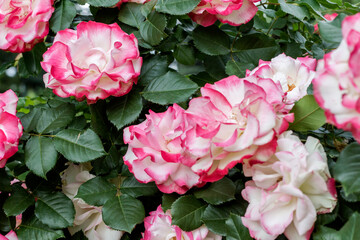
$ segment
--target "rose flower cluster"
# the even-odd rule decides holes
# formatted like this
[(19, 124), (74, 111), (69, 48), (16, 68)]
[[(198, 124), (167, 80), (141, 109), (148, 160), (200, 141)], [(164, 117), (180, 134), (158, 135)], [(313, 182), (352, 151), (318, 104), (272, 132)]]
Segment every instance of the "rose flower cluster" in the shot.
[(319, 61), (316, 79), (313, 81), (315, 98), (321, 107), (325, 110), (325, 114), (328, 122), (347, 131), (351, 131), (355, 139), (360, 143), (360, 13), (355, 15), (346, 17), (342, 23), (342, 31), (343, 39), (338, 48), (324, 56), (324, 59)]
[(330, 212), (336, 204), (336, 194), (334, 181), (330, 176), (324, 151), (317, 140), (310, 137), (305, 145), (287, 130), (289, 122), (293, 121), (293, 114), (289, 113), (295, 102), (307, 95), (307, 89), (315, 75), (316, 60), (307, 57), (295, 59), (282, 54), (269, 61), (260, 61), (259, 66), (252, 71), (248, 71), (245, 79), (232, 76), (201, 88), (201, 96), (191, 100), (187, 111), (175, 104), (162, 113), (156, 113), (151, 111), (144, 122), (124, 129), (124, 142), (128, 144), (128, 150), (124, 158), (124, 162), (139, 181), (145, 183), (154, 181), (162, 192), (183, 194), (192, 187), (200, 187), (207, 183), (216, 181), (224, 177), (232, 167), (239, 163), (243, 163), (245, 175), (253, 178), (242, 192), (244, 199), (250, 203), (242, 223), (250, 229), (251, 236), (257, 239), (274, 239), (283, 232), (291, 239), (305, 239), (311, 232), (318, 213)]

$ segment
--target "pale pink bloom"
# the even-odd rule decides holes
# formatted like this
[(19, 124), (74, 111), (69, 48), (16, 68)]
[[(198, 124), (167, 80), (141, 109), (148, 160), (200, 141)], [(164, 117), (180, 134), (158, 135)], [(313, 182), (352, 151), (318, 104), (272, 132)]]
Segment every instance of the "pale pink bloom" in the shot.
[[(326, 14), (324, 15), (325, 19), (328, 19), (326, 20), (331, 21), (335, 19), (338, 15), (337, 13), (334, 13), (330, 14)], [(319, 31), (318, 24), (317, 22), (314, 26), (314, 32), (318, 32)]]
[(124, 160), (129, 169), (140, 182), (146, 183), (154, 181), (162, 192), (169, 193), (175, 192), (182, 194), (192, 187), (200, 184), (199, 179), (199, 175), (193, 172), (191, 168), (197, 160), (197, 156), (189, 152), (186, 147), (189, 143), (206, 148), (208, 141), (195, 136), (194, 124), (190, 121), (182, 108), (175, 104), (168, 108), (166, 112), (160, 113), (155, 113), (150, 110), (150, 114), (146, 116), (146, 120), (140, 124), (131, 126), (124, 129), (124, 142), (129, 145)]
[(313, 82), (315, 98), (321, 107), (325, 110), (325, 114), (328, 122), (347, 131), (351, 131), (356, 140), (360, 143), (360, 13), (355, 15), (346, 17), (343, 21), (342, 28), (343, 39), (338, 48), (331, 52), (325, 55), (323, 60), (319, 61), (316, 77)]
[(7, 159), (14, 155), (18, 150), (19, 139), (22, 135), (23, 129), (20, 120), (16, 115), (16, 108), (18, 99), (15, 93), (11, 90), (7, 90), (6, 92), (0, 94), (0, 168), (4, 167), (7, 161)]
[(116, 23), (110, 25), (89, 21), (91, 22), (82, 22), (77, 26), (77, 30), (66, 29), (58, 32), (55, 38), (54, 43), (43, 55), (44, 59), (41, 63), (42, 68), (47, 72), (43, 77), (45, 86), (53, 90), (55, 94), (61, 97), (66, 97), (75, 96), (77, 100), (82, 100), (86, 98), (89, 104), (95, 102), (99, 99), (104, 99), (110, 96), (114, 96), (118, 97), (128, 93), (131, 89), (133, 84), (137, 82), (137, 77), (139, 76), (142, 62), (139, 52), (137, 39), (133, 34), (129, 35), (120, 29)]
[(30, 51), (34, 46), (36, 44), (42, 41), (48, 33), (49, 29), (49, 24), (48, 22), (54, 10), (52, 6), (53, 0), (0, 0), (0, 49), (15, 52), (23, 52)]
[(286, 94), (284, 97), (283, 102), (287, 105), (286, 108), (289, 112), (293, 106), (295, 102), (299, 100), (307, 94), (307, 88), (311, 83), (315, 76), (316, 60), (308, 57), (301, 57), (294, 59), (284, 54), (281, 54), (269, 61), (259, 61), (259, 66), (251, 71), (248, 70), (246, 74), (247, 77), (252, 76), (259, 78), (268, 78), (272, 80), (277, 83), (280, 83), (282, 89)]
[(0, 240), (18, 240), (18, 238), (16, 234), (12, 229), (11, 231), (4, 236), (0, 234)]
[(102, 213), (101, 211), (102, 207), (93, 206), (88, 204), (80, 198), (75, 198), (76, 195), (80, 186), (87, 181), (96, 177), (88, 172), (92, 169), (90, 164), (83, 164), (77, 165), (70, 163), (68, 168), (63, 172), (62, 179), (62, 190), (64, 194), (70, 198), (73, 202), (76, 212), (73, 226), (68, 228), (71, 235), (72, 235), (81, 230), (82, 230), (85, 236), (90, 240), (105, 240), (109, 239), (118, 240), (123, 236), (123, 232), (111, 229), (110, 227), (106, 226), (102, 219)]
[(168, 210), (164, 213), (160, 204), (156, 211), (152, 211), (149, 216), (144, 219), (145, 230), (142, 240), (168, 240), (172, 239), (191, 240), (221, 240), (222, 237), (211, 232), (207, 229), (205, 225), (202, 226), (190, 232), (186, 232), (181, 229), (175, 225), (171, 225), (172, 220), (170, 210)]
[(309, 239), (311, 233), (316, 219), (316, 214), (327, 213), (331, 212), (335, 207), (337, 202), (336, 197), (335, 182), (331, 177), (328, 168), (326, 155), (323, 148), (317, 139), (309, 137), (304, 145), (299, 138), (290, 134), (293, 132), (289, 131), (282, 134), (277, 141), (278, 145), (276, 152), (269, 161), (261, 164), (248, 165), (244, 165), (244, 172), (246, 176), (251, 176), (253, 180), (248, 182), (245, 189), (242, 193), (243, 197), (250, 203), (244, 217), (242, 218), (243, 224), (249, 228), (251, 236), (257, 239), (274, 239), (279, 235), (283, 233), (290, 239)]
[(189, 13), (190, 18), (197, 23), (205, 27), (209, 26), (213, 24), (218, 20), (223, 23), (227, 23), (234, 26), (238, 26), (246, 23), (252, 19), (256, 13), (258, 9), (254, 4), (254, 2), (258, 2), (260, 0), (202, 0), (199, 4), (193, 11)]
[(151, 0), (121, 0), (114, 6), (119, 7), (120, 7), (122, 3), (131, 2), (141, 4), (143, 4)]
[(199, 151), (199, 160), (191, 167), (193, 171), (201, 175), (201, 181), (206, 182), (213, 182), (218, 180), (227, 174), (229, 169), (249, 158), (255, 155), (260, 159), (268, 159), (274, 152), (276, 148), (276, 136), (287, 129), (288, 121), (292, 120), (293, 115), (280, 113), (277, 110), (282, 108), (282, 91), (271, 79), (258, 79), (257, 84), (249, 82), (245, 79), (240, 79), (235, 76), (231, 76), (212, 84), (206, 84), (201, 90), (202, 97), (192, 99), (189, 104), (189, 108), (186, 112), (193, 120), (196, 124), (196, 136), (209, 140), (211, 145), (195, 145), (189, 144), (188, 148), (190, 152)]

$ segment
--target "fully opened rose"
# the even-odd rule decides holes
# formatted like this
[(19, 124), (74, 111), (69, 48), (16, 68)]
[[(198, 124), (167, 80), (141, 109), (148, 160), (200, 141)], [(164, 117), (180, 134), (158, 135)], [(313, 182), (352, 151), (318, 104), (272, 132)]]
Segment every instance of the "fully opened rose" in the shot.
[(242, 192), (244, 199), (250, 202), (244, 217), (242, 219), (244, 225), (249, 228), (251, 236), (257, 239), (274, 239), (284, 232), (288, 239), (308, 239), (313, 229), (314, 224), (316, 220), (316, 214), (327, 213), (331, 212), (335, 207), (337, 202), (336, 198), (335, 181), (330, 175), (328, 168), (326, 155), (323, 148), (317, 139), (309, 137), (304, 145), (297, 136), (291, 135), (292, 131), (287, 131), (280, 136), (277, 142), (278, 144), (276, 153), (266, 162), (260, 164), (248, 165), (244, 165), (244, 172), (246, 176), (251, 176), (253, 180), (246, 183), (246, 187)]
[(172, 239), (185, 240), (221, 240), (222, 237), (213, 233), (204, 225), (190, 232), (186, 232), (181, 229), (177, 226), (171, 224), (172, 220), (170, 210), (166, 210), (165, 214), (160, 205), (155, 211), (150, 212), (150, 216), (146, 217), (144, 220), (145, 230), (142, 240), (163, 240), (167, 239), (168, 240)]
[(197, 158), (196, 154), (192, 154), (186, 146), (189, 144), (195, 148), (199, 147), (201, 152), (210, 143), (205, 139), (199, 138), (195, 136), (195, 126), (187, 116), (182, 108), (175, 104), (163, 113), (155, 113), (151, 111), (146, 120), (138, 125), (134, 125), (124, 129), (124, 142), (129, 144), (128, 150), (124, 158), (124, 162), (139, 181), (146, 183), (154, 181), (162, 192), (169, 193), (175, 192), (181, 194), (183, 194), (192, 187), (200, 184), (200, 176), (194, 172), (191, 168), (196, 162)]
[(41, 63), (42, 68), (47, 72), (43, 78), (46, 87), (52, 89), (55, 94), (61, 97), (67, 97), (74, 96), (79, 100), (87, 99), (88, 104), (93, 103), (100, 99), (104, 99), (110, 96), (114, 96), (119, 97), (129, 92), (139, 76), (142, 63), (142, 58), (140, 57), (137, 40), (133, 34), (129, 35), (120, 29), (116, 23), (110, 25), (89, 21), (91, 22), (82, 22), (77, 26), (77, 30), (66, 29), (58, 32), (56, 36), (53, 44), (43, 55), (44, 60)]
[(281, 85), (282, 90), (286, 93), (283, 100), (286, 105), (287, 110), (291, 110), (295, 102), (299, 100), (307, 94), (307, 89), (311, 83), (315, 76), (316, 60), (308, 57), (300, 57), (296, 59), (289, 57), (284, 54), (281, 54), (269, 61), (264, 61), (260, 60), (259, 66), (251, 71), (248, 70), (246, 74), (247, 77), (252, 76), (259, 78), (268, 78)]
[(342, 26), (342, 31), (343, 39), (338, 48), (331, 52), (325, 55), (323, 60), (319, 61), (319, 66), (317, 70), (317, 78), (313, 81), (314, 89), (314, 94), (315, 98), (321, 107), (325, 110), (325, 114), (329, 123), (333, 124), (337, 127), (351, 132), (357, 141), (360, 142), (360, 13), (355, 15), (346, 17), (343, 21)]
[(199, 4), (189, 15), (192, 20), (201, 25), (205, 27), (209, 26), (213, 24), (218, 20), (223, 23), (227, 23), (234, 26), (238, 26), (242, 24), (246, 23), (252, 19), (256, 13), (258, 9), (254, 4), (254, 2), (258, 2), (260, 0), (202, 0)]
[(22, 135), (22, 127), (21, 123), (19, 119), (16, 115), (16, 107), (18, 99), (16, 95), (12, 90), (9, 90), (0, 94), (0, 168), (4, 167), (8, 159), (18, 151), (19, 140)]
[(25, 52), (31, 50), (34, 46), (36, 44), (42, 41), (49, 32), (49, 24), (48, 22), (54, 10), (52, 6), (53, 0), (0, 0), (0, 49), (15, 52)]
[[(284, 114), (277, 110), (283, 107), (282, 98), (283, 93), (280, 88), (270, 79), (259, 79), (256, 84), (244, 79), (240, 79), (234, 75), (212, 84), (206, 84), (201, 90), (202, 97), (191, 99), (187, 112), (196, 124), (196, 135), (210, 141), (209, 147), (203, 149), (204, 156), (200, 157), (192, 167), (193, 171), (201, 175), (201, 181), (208, 182), (213, 182), (218, 180), (227, 174), (229, 169), (249, 158), (255, 155), (265, 159), (275, 151), (276, 145), (276, 136), (286, 129), (293, 116), (292, 114)], [(190, 151), (195, 150), (192, 149), (190, 144)]]

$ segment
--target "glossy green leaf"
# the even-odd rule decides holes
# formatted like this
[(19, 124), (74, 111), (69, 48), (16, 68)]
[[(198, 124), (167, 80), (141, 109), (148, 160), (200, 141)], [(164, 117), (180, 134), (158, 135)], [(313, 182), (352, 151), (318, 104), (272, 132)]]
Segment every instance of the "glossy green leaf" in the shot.
[(139, 82), (138, 84), (142, 86), (146, 86), (155, 79), (167, 73), (168, 69), (168, 64), (166, 56), (165, 56), (155, 55), (157, 56), (152, 56), (149, 58), (144, 59), (144, 61), (141, 69), (141, 73), (139, 77)]
[(73, 105), (69, 104), (63, 104), (58, 107), (54, 108), (51, 108), (43, 109), (42, 113), (40, 117), (37, 121), (36, 130), (40, 133), (48, 133), (63, 127), (67, 126), (73, 119), (75, 115), (75, 109)]
[(349, 145), (341, 152), (337, 162), (333, 170), (335, 179), (341, 183), (343, 188), (346, 195), (354, 193), (360, 193), (360, 177), (359, 179), (360, 173), (360, 143), (353, 143)]
[(145, 21), (140, 24), (140, 33), (144, 40), (150, 44), (153, 45), (158, 45), (161, 41), (161, 40), (167, 36), (165, 32), (164, 31), (165, 28), (167, 23), (165, 15), (154, 12), (152, 12), (147, 16), (146, 21)]
[(163, 105), (182, 102), (187, 100), (198, 88), (197, 84), (193, 82), (189, 79), (175, 72), (169, 71), (164, 75), (159, 77), (153, 81), (144, 89), (143, 93), (143, 97), (149, 101)]
[(206, 208), (206, 209), (203, 215), (202, 220), (209, 229), (210, 230), (215, 233), (218, 234), (222, 235), (226, 235), (226, 226), (225, 221), (229, 218), (230, 214), (228, 211), (223, 211), (225, 210), (221, 208), (223, 207), (218, 207), (210, 205)]
[(191, 231), (203, 225), (201, 219), (207, 206), (207, 204), (197, 199), (192, 195), (186, 195), (177, 199), (172, 205), (171, 211), (172, 219), (172, 224), (179, 226), (182, 230), (187, 231)]
[(112, 7), (116, 5), (119, 1), (120, 0), (87, 0), (87, 4), (88, 2), (91, 6), (98, 7)]
[(35, 214), (38, 219), (44, 224), (48, 225), (50, 227), (55, 229), (68, 227), (73, 225), (75, 214), (75, 210), (72, 202), (67, 196), (62, 193), (58, 192), (42, 192), (40, 196), (38, 196), (35, 206)]
[(286, 0), (278, 0), (279, 4), (280, 2), (280, 7), (283, 12), (284, 10), (284, 12), (294, 16), (297, 18), (301, 21), (305, 18), (310, 16), (309, 12), (306, 7), (297, 5), (298, 4), (288, 3), (284, 1)]
[(42, 108), (34, 108), (27, 114), (23, 115), (20, 119), (25, 131), (29, 131), (28, 132), (35, 130), (43, 110)]
[(71, 161), (76, 162), (85, 162), (90, 161), (105, 155), (105, 152), (101, 141), (99, 137), (90, 129), (85, 130), (87, 131), (83, 131), (72, 129), (67, 129), (61, 131), (55, 135), (54, 139), (54, 143), (56, 150), (62, 154), (66, 158)]
[(324, 110), (320, 108), (315, 99), (313, 95), (307, 95), (297, 102), (295, 104), (291, 111), (294, 115), (295, 119), (294, 119), (293, 123), (290, 124), (289, 129), (297, 131), (302, 131), (315, 130), (321, 127), (326, 122), (326, 118), (324, 114)]
[(120, 98), (115, 98), (111, 100), (107, 107), (107, 115), (109, 120), (119, 129), (120, 129), (126, 125), (131, 123), (136, 120), (142, 111), (143, 105), (141, 96), (138, 91), (133, 91)]
[(128, 2), (129, 3), (123, 3), (120, 9), (118, 17), (119, 20), (124, 23), (134, 27), (140, 28), (140, 25), (145, 19), (141, 12), (142, 5), (141, 4)]
[(358, 212), (354, 212), (350, 218), (347, 222), (341, 229), (338, 233), (340, 237), (340, 239), (360, 239), (360, 227), (359, 229), (360, 223), (360, 215)]
[(235, 185), (230, 179), (225, 177), (220, 180), (210, 184), (210, 186), (206, 188), (203, 188), (199, 190), (194, 193), (195, 197), (200, 198), (211, 204), (216, 205), (235, 199)]
[(106, 202), (102, 209), (102, 216), (105, 224), (117, 230), (128, 232), (130, 233), (136, 225), (142, 222), (145, 216), (145, 212), (142, 202), (130, 196), (126, 195), (116, 196)]
[(143, 196), (149, 196), (153, 195), (159, 191), (155, 183), (154, 182), (146, 183), (148, 184), (140, 183), (134, 176), (126, 178), (121, 184), (120, 189), (121, 193), (129, 195), (136, 198), (136, 197)]
[(55, 230), (40, 222), (41, 221), (34, 216), (29, 220), (23, 221), (19, 228), (16, 232), (19, 240), (39, 239), (44, 240), (54, 240), (65, 237), (62, 231), (63, 230)]
[(27, 72), (32, 75), (37, 75), (43, 71), (41, 66), (40, 63), (42, 60), (42, 56), (47, 49), (44, 43), (37, 43), (32, 50), (27, 52), (22, 53), (23, 59)]
[(215, 26), (206, 27), (198, 26), (194, 31), (193, 33), (194, 43), (197, 49), (206, 54), (214, 56), (217, 55), (224, 55), (229, 53), (230, 51), (230, 41), (229, 36), (217, 27)]
[(167, 13), (171, 15), (183, 15), (188, 13), (192, 11), (200, 2), (200, 0), (158, 0), (156, 5), (155, 8), (157, 11)]
[(240, 240), (238, 239), (245, 240), (252, 240), (251, 236), (250, 238), (249, 230), (242, 224), (241, 217), (238, 215), (232, 214), (231, 212), (230, 217), (226, 222), (226, 227), (227, 235), (226, 235), (228, 240)]
[(225, 71), (229, 76), (234, 75), (235, 75), (240, 78), (241, 78), (245, 77), (246, 73), (246, 70), (250, 70), (254, 68), (255, 66), (251, 63), (242, 63), (238, 61), (230, 60), (229, 60), (226, 65)]
[(177, 45), (174, 52), (174, 58), (180, 63), (186, 65), (194, 65), (195, 63), (195, 53), (193, 47), (188, 45)]
[(96, 177), (87, 181), (80, 186), (77, 193), (76, 198), (80, 198), (90, 205), (99, 206), (104, 205), (107, 200), (110, 199), (116, 195), (117, 191), (116, 187), (101, 177)]
[(347, 16), (344, 14), (340, 14), (340, 15), (336, 17), (333, 21), (330, 22), (324, 21), (319, 22), (318, 27), (319, 25), (319, 28), (320, 36), (326, 41), (330, 43), (335, 43), (339, 44), (341, 42), (342, 38), (342, 33), (341, 26), (343, 19)]
[(51, 138), (40, 136), (33, 136), (26, 142), (25, 153), (25, 161), (26, 165), (32, 172), (41, 177), (46, 179), (46, 175), (55, 165), (57, 161), (58, 154), (53, 144), (53, 140)]
[(34, 198), (34, 197), (29, 194), (25, 189), (20, 186), (16, 186), (13, 191), (10, 197), (5, 200), (3, 207), (4, 211), (7, 216), (16, 216), (20, 214), (25, 211), (28, 207), (35, 203)]
[(62, 0), (55, 5), (55, 10), (53, 13), (49, 23), (50, 25), (51, 30), (55, 32), (55, 33), (61, 30), (63, 30), (70, 27), (71, 24), (76, 15), (76, 11), (75, 4), (69, 0)]

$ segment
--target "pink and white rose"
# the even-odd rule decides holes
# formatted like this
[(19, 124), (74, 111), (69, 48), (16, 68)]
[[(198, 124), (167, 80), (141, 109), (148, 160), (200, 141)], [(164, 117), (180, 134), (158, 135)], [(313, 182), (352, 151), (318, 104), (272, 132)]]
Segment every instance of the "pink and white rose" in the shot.
[(255, 15), (258, 9), (253, 2), (257, 2), (260, 0), (202, 0), (199, 4), (193, 11), (189, 13), (190, 18), (197, 23), (205, 27), (209, 26), (213, 24), (218, 20), (223, 23), (227, 23), (234, 26), (238, 26), (246, 23), (250, 21)]
[(19, 53), (29, 51), (34, 47), (34, 45), (42, 41), (49, 32), (49, 24), (48, 22), (54, 10), (52, 6), (53, 0), (0, 0), (0, 49)]
[(186, 232), (181, 229), (175, 225), (171, 225), (172, 220), (170, 210), (168, 210), (164, 213), (160, 204), (156, 211), (152, 211), (149, 216), (144, 219), (145, 230), (142, 240), (162, 240), (167, 239), (196, 240), (221, 240), (222, 237), (211, 232), (207, 229), (205, 225), (201, 226), (201, 227), (190, 232)]
[(316, 219), (316, 214), (329, 213), (335, 208), (337, 202), (336, 198), (335, 181), (330, 175), (328, 168), (326, 155), (323, 148), (317, 139), (309, 137), (304, 145), (299, 138), (290, 134), (293, 132), (289, 131), (282, 134), (277, 141), (278, 144), (276, 152), (269, 161), (262, 164), (248, 165), (244, 165), (244, 172), (246, 176), (251, 176), (253, 180), (248, 182), (242, 193), (243, 197), (250, 203), (244, 217), (242, 218), (243, 224), (249, 228), (251, 236), (257, 239), (274, 239), (279, 235), (283, 233), (290, 239), (309, 239), (311, 233)]
[(328, 122), (347, 131), (351, 131), (356, 140), (360, 143), (360, 13), (355, 15), (346, 17), (343, 21), (342, 28), (343, 39), (338, 48), (331, 52), (325, 55), (323, 60), (319, 61), (317, 71), (317, 75), (313, 82), (315, 98), (321, 107), (325, 110), (325, 114)]
[(14, 155), (18, 150), (19, 139), (22, 135), (23, 129), (20, 120), (16, 115), (16, 108), (18, 99), (16, 95), (11, 89), (3, 93), (0, 93), (0, 168), (4, 167), (7, 161), (7, 159)]
[(16, 234), (12, 229), (11, 231), (4, 236), (0, 234), (0, 240), (18, 240), (18, 238)]
[(75, 198), (76, 195), (80, 186), (87, 181), (95, 177), (94, 175), (90, 174), (91, 166), (90, 164), (85, 164), (77, 165), (70, 163), (68, 168), (63, 172), (62, 179), (63, 184), (62, 189), (63, 193), (70, 198), (73, 202), (76, 212), (73, 226), (68, 228), (71, 235), (72, 235), (81, 230), (82, 230), (85, 236), (90, 240), (102, 240), (109, 239), (118, 240), (122, 238), (123, 232), (112, 229), (105, 224), (102, 219), (102, 207), (93, 206), (88, 204), (83, 200), (79, 198)]
[(196, 162), (197, 156), (191, 153), (186, 146), (190, 144), (197, 146), (209, 145), (207, 140), (195, 137), (195, 129), (193, 124), (187, 116), (182, 108), (175, 104), (168, 108), (166, 112), (160, 113), (155, 113), (151, 111), (146, 120), (140, 124), (131, 126), (124, 129), (124, 142), (129, 145), (127, 153), (124, 157), (124, 161), (138, 181), (145, 183), (154, 181), (162, 192), (167, 193), (175, 192), (180, 194), (184, 193), (192, 187), (200, 184), (200, 176), (194, 172), (191, 168)]
[(247, 77), (252, 76), (259, 78), (268, 78), (272, 80), (277, 83), (280, 83), (282, 89), (286, 94), (283, 100), (287, 106), (288, 112), (292, 108), (295, 102), (299, 100), (307, 94), (307, 89), (311, 83), (315, 76), (316, 60), (312, 58), (306, 57), (301, 57), (294, 59), (284, 54), (281, 54), (269, 61), (264, 61), (260, 60), (258, 67), (257, 67), (251, 71), (248, 70), (246, 74)]
[(41, 63), (42, 68), (47, 72), (43, 77), (45, 86), (53, 90), (55, 94), (61, 97), (66, 97), (75, 96), (77, 100), (82, 100), (86, 98), (89, 104), (96, 102), (99, 99), (104, 99), (110, 96), (114, 96), (118, 97), (127, 94), (131, 89), (133, 84), (137, 82), (142, 63), (138, 47), (138, 42), (136, 38), (133, 34), (129, 35), (120, 29), (116, 23), (110, 25), (89, 21), (91, 22), (82, 22), (77, 26), (77, 30), (66, 29), (58, 32), (55, 38), (54, 43), (43, 55), (44, 60)]
[(255, 155), (260, 159), (268, 159), (274, 152), (276, 148), (276, 136), (287, 129), (288, 125), (288, 121), (292, 121), (294, 115), (290, 114), (285, 114), (277, 111), (283, 107), (282, 98), (283, 93), (280, 88), (270, 79), (258, 79), (257, 84), (250, 82), (245, 79), (240, 79), (235, 76), (231, 76), (212, 84), (206, 84), (201, 90), (202, 97), (192, 99), (189, 104), (189, 108), (186, 112), (196, 124), (196, 136), (209, 140), (210, 144), (204, 145), (200, 148), (195, 145), (190, 145), (190, 152), (194, 151), (195, 149), (203, 155), (192, 167), (193, 171), (201, 176), (201, 181), (206, 182), (213, 182), (218, 180), (227, 174), (229, 169), (249, 158)]

